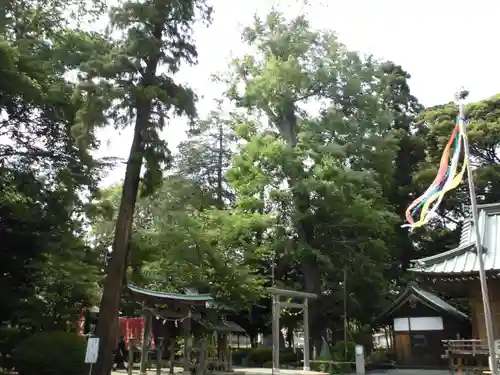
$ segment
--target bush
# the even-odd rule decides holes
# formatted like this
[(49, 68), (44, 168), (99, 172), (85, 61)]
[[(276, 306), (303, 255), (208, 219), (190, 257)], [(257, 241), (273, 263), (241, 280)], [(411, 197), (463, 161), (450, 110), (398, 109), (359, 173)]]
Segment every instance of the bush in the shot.
[(245, 359), (246, 359), (247, 366), (254, 367), (263, 367), (266, 362), (272, 362), (272, 348), (259, 347), (261, 348), (254, 348), (250, 350)]
[[(254, 367), (265, 367), (271, 363), (272, 365), (272, 348), (262, 347), (257, 348), (243, 348), (233, 349), (232, 354), (232, 361), (233, 365), (240, 365)], [(292, 348), (282, 348), (280, 351), (280, 365), (296, 365), (300, 366), (303, 358), (303, 353), (300, 349), (296, 354)]]
[(19, 375), (85, 375), (88, 371), (89, 365), (84, 363), (86, 344), (85, 339), (73, 333), (65, 332), (40, 332), (22, 341), (14, 351), (13, 356), (14, 366)]
[[(337, 341), (333, 347), (332, 350), (332, 356), (335, 362), (336, 361), (345, 361), (350, 362), (355, 360), (355, 348), (356, 344), (355, 343), (351, 341), (347, 341), (347, 343), (343, 341)], [(345, 347), (346, 349), (346, 343), (347, 345), (347, 359), (345, 356), (346, 352)]]
[(0, 368), (7, 370), (11, 370), (14, 366), (12, 359), (12, 353), (14, 349), (18, 346), (21, 341), (25, 336), (25, 334), (17, 328), (11, 327), (0, 327)]
[(250, 348), (233, 348), (231, 353), (233, 366), (234, 365), (238, 365), (236, 366), (242, 365), (246, 365), (245, 360), (247, 358), (250, 351), (254, 349)]

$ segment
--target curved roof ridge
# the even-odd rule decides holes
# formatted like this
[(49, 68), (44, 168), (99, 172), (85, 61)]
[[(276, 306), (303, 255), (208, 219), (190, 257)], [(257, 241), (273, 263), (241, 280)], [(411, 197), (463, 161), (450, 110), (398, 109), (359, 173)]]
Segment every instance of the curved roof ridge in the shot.
[(213, 297), (209, 294), (185, 294), (181, 293), (161, 292), (154, 291), (138, 287), (132, 284), (128, 284), (127, 286), (130, 291), (140, 294), (152, 297), (159, 298), (169, 299), (173, 300), (196, 301), (214, 301)]
[(451, 255), (459, 255), (471, 249), (469, 248), (475, 246), (475, 243), (470, 243), (466, 244), (447, 251), (434, 255), (423, 258), (411, 260), (412, 263), (419, 264), (432, 263), (432, 261), (436, 261), (439, 262), (447, 258)]
[(470, 319), (468, 315), (444, 300), (435, 293), (425, 290), (420, 287), (414, 282), (410, 282), (407, 287), (385, 311), (374, 319), (374, 322), (379, 321), (383, 318), (389, 316), (397, 310), (413, 295), (425, 305), (434, 310), (451, 315), (459, 319)]

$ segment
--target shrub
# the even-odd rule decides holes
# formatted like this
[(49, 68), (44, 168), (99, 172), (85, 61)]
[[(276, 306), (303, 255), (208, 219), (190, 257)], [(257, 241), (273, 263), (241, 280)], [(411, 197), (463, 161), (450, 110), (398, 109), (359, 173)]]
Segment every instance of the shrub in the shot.
[(251, 348), (233, 348), (231, 353), (232, 357), (232, 361), (233, 365), (242, 365), (246, 366), (247, 364), (245, 363), (246, 357), (247, 359), (249, 352), (253, 349)]
[[(351, 341), (347, 341), (347, 343), (343, 341), (339, 341), (337, 342), (336, 342), (332, 349), (333, 359), (336, 361), (346, 361), (350, 362), (355, 360), (355, 343)], [(345, 358), (346, 350), (345, 351), (346, 345), (347, 344), (347, 358)]]
[(251, 367), (263, 367), (264, 363), (268, 362), (272, 362), (272, 348), (261, 347), (259, 348), (255, 348), (251, 349), (246, 357), (247, 365)]
[(68, 332), (40, 332), (22, 341), (14, 351), (13, 356), (14, 366), (19, 375), (85, 375), (88, 371), (89, 365), (84, 363), (86, 343), (84, 338)]
[[(254, 367), (265, 367), (271, 363), (272, 363), (272, 348), (262, 347), (256, 348), (243, 348), (233, 349), (232, 354), (232, 363), (235, 365), (240, 365)], [(301, 365), (301, 361), (303, 358), (303, 351), (298, 349), (297, 353), (291, 348), (280, 348), (280, 365)]]
[(7, 370), (11, 370), (14, 366), (12, 359), (12, 352), (18, 345), (25, 336), (22, 331), (17, 328), (13, 327), (0, 327), (0, 368)]

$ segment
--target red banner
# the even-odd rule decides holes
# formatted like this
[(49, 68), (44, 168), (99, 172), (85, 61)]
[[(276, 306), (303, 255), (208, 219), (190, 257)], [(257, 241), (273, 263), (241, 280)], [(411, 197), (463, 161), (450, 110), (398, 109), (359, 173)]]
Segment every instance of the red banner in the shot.
[(85, 310), (82, 310), (81, 312), (78, 320), (77, 333), (80, 336), (84, 336), (85, 334)]
[[(142, 345), (144, 337), (143, 338), (145, 322), (143, 318), (133, 318), (119, 317), (120, 327), (120, 333), (123, 337), (128, 349), (129, 347), (129, 341), (133, 338), (137, 338), (140, 345)], [(155, 346), (152, 333), (150, 335), (151, 345), (153, 349)]]

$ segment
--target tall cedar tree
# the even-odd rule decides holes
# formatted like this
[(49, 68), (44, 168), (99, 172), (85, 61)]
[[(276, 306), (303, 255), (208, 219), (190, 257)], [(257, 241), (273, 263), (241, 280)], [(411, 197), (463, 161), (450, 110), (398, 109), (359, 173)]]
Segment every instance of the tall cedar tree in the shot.
[[(191, 90), (176, 83), (171, 76), (176, 73), (183, 62), (194, 64), (198, 54), (191, 38), (193, 25), (199, 15), (204, 21), (209, 21), (211, 10), (203, 0), (153, 0), (149, 1), (128, 1), (110, 10), (110, 26), (115, 35), (122, 35), (117, 40), (109, 39), (108, 43), (109, 53), (88, 63), (83, 70), (82, 81), (76, 100), (86, 104), (86, 109), (79, 112), (80, 123), (73, 130), (74, 136), (85, 146), (87, 135), (91, 133), (91, 127), (113, 122), (115, 126), (125, 126), (134, 122), (134, 134), (126, 169), (113, 243), (111, 258), (108, 265), (101, 304), (97, 333), (100, 339), (99, 358), (93, 369), (93, 375), (105, 375), (111, 372), (112, 353), (115, 348), (117, 329), (116, 323), (120, 306), (120, 296), (127, 264), (135, 208), (140, 185), (147, 196), (162, 182), (162, 171), (169, 160), (169, 152), (165, 141), (161, 140), (159, 135), (170, 115), (185, 115), (192, 119), (195, 115), (195, 96)], [(144, 160), (146, 170), (141, 182), (141, 171)]]

